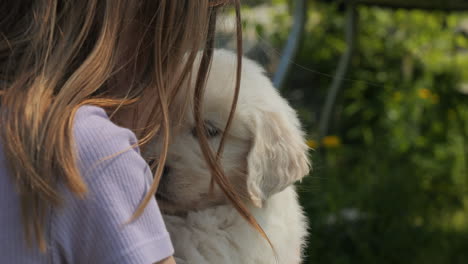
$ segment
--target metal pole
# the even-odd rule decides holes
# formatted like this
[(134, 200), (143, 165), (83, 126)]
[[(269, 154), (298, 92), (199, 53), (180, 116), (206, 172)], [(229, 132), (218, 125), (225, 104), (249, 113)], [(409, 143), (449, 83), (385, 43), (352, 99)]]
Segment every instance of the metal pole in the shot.
[(291, 32), (289, 35), (286, 45), (283, 50), (281, 58), (276, 72), (273, 79), (273, 83), (277, 89), (281, 89), (283, 85), (289, 70), (291, 63), (295, 56), (304, 32), (304, 28), (307, 20), (307, 7), (306, 0), (296, 0), (295, 2), (294, 15), (293, 13), (294, 20)]
[(319, 140), (326, 136), (328, 132), (331, 116), (338, 92), (342, 86), (344, 78), (348, 70), (351, 60), (352, 55), (354, 48), (355, 37), (357, 25), (357, 12), (356, 7), (354, 1), (347, 4), (346, 15), (346, 33), (345, 31), (347, 47), (340, 59), (339, 64), (330, 87), (327, 95), (325, 104), (322, 111), (319, 126)]

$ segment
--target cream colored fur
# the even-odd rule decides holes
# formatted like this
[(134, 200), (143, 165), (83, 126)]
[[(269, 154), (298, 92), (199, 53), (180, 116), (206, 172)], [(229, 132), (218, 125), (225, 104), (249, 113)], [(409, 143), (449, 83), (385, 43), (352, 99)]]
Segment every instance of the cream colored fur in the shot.
[[(308, 151), (300, 124), (295, 112), (274, 88), (261, 67), (245, 57), (243, 61), (241, 88), (232, 127), (229, 132), (221, 161), (224, 171), (272, 242), (280, 264), (294, 264), (301, 263), (302, 251), (307, 233), (306, 220), (299, 204), (293, 183), (303, 177), (309, 172)], [(170, 147), (165, 171), (157, 195), (159, 205), (165, 213), (164, 217), (173, 242), (178, 263), (205, 264), (253, 264), (275, 264), (275, 255), (264, 238), (248, 224), (227, 201), (219, 188), (215, 187), (214, 192), (210, 193), (210, 175), (194, 132), (194, 120), (191, 104), (182, 111), (182, 122), (173, 126), (174, 136)], [(215, 151), (220, 141), (221, 133), (217, 134), (217, 129), (224, 129), (230, 110), (234, 88), (235, 78), (236, 57), (233, 53), (222, 50), (216, 50), (204, 96), (203, 113), (207, 125), (211, 128), (210, 144)], [(193, 96), (190, 92), (186, 96)], [(153, 148), (159, 150), (160, 146)]]

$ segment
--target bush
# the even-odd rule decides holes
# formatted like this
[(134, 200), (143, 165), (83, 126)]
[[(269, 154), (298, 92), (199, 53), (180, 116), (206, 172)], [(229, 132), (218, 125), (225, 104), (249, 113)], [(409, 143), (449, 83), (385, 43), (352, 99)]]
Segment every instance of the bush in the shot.
[[(463, 14), (383, 9), (359, 6), (357, 43), (350, 70), (335, 108), (329, 137), (321, 143), (317, 138), (318, 118), (339, 57), (347, 46), (344, 40), (344, 15), (339, 6), (314, 4), (310, 6), (306, 35), (294, 65), (282, 92), (298, 110), (310, 137), (309, 144), (317, 146), (317, 150), (311, 152), (314, 163), (314, 172), (300, 185), (301, 201), (305, 208), (311, 224), (307, 263), (468, 263), (467, 172), (467, 139), (468, 97), (464, 91), (464, 83), (468, 83), (468, 40), (463, 28)], [(288, 34), (289, 17), (284, 13), (275, 13), (268, 24), (245, 23), (256, 28), (258, 33), (280, 50)], [(286, 1), (274, 1), (279, 5)]]

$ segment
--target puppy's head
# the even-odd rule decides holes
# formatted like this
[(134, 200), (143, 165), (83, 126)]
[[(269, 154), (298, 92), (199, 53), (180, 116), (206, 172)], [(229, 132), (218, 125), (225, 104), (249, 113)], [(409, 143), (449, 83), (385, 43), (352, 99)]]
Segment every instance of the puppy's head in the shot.
[[(243, 59), (242, 79), (238, 102), (232, 125), (228, 132), (221, 161), (225, 173), (238, 192), (246, 201), (260, 207), (265, 200), (306, 175), (310, 168), (307, 154), (308, 148), (305, 142), (296, 113), (278, 93), (258, 65), (247, 59)], [(172, 137), (165, 168), (157, 195), (160, 208), (167, 212), (173, 213), (206, 208), (215, 205), (227, 203), (224, 194), (217, 186), (210, 192), (211, 174), (198, 143), (193, 114), (193, 105), (188, 105), (185, 109), (181, 123), (173, 126), (174, 135)], [(214, 53), (210, 74), (204, 94), (203, 114), (206, 128), (206, 134), (212, 151), (216, 152), (230, 112), (234, 91), (236, 56), (230, 52), (219, 50)], [(193, 97), (193, 91), (186, 96)]]

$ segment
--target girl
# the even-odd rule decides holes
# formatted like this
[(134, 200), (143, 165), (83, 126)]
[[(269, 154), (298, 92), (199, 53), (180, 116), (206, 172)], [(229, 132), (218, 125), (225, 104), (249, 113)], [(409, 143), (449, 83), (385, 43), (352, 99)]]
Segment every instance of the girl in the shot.
[[(197, 77), (196, 96), (201, 95), (211, 59), (217, 9), (228, 1), (190, 0), (2, 0), (0, 6), (0, 263), (173, 263), (173, 249), (154, 196), (165, 161), (170, 134), (169, 127), (169, 112), (173, 110), (173, 97), (184, 92), (181, 88), (190, 75)], [(243, 216), (256, 226), (255, 222), (225, 179), (215, 157), (207, 145), (202, 122), (197, 122), (198, 134), (214, 179)], [(164, 137), (164, 151), (151, 170), (140, 154), (140, 149), (158, 132)], [(199, 72), (191, 73), (195, 55), (204, 50)], [(233, 0), (238, 18), (238, 43), (240, 43), (239, 0)], [(237, 73), (237, 90), (240, 77)], [(196, 109), (201, 108), (197, 99)], [(238, 61), (240, 67), (240, 47)]]

